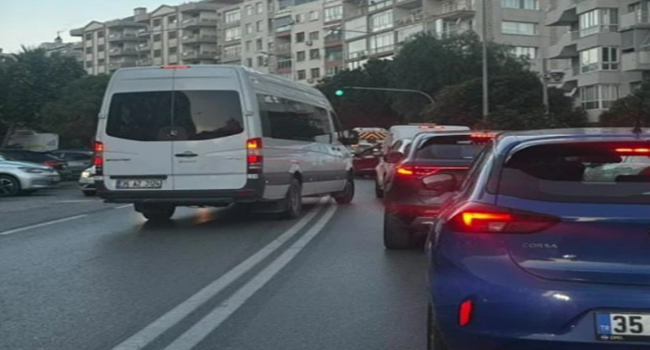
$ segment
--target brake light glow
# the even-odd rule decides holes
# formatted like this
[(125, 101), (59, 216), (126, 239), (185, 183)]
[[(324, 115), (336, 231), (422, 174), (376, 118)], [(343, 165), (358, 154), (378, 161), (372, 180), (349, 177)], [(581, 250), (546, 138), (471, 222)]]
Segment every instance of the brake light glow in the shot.
[(435, 125), (435, 126), (426, 125), (422, 125), (418, 128), (423, 129), (432, 129), (443, 130), (444, 128), (444, 126)]
[(467, 203), (458, 209), (447, 223), (449, 229), (457, 232), (472, 233), (532, 233), (542, 231), (551, 227), (558, 223), (560, 219), (556, 217), (542, 214), (514, 211), (508, 208), (494, 206), (474, 203)]
[(102, 176), (103, 174), (104, 157), (104, 146), (102, 142), (101, 142), (96, 141), (94, 145), (94, 150), (93, 163), (95, 167), (95, 175), (98, 176)]
[(411, 165), (405, 164), (397, 167), (396, 171), (397, 175), (404, 176), (415, 176), (420, 177), (430, 175), (438, 172), (444, 170), (467, 170), (467, 167), (445, 167), (423, 166)]
[(247, 154), (247, 172), (250, 174), (258, 174), (262, 172), (263, 161), (262, 148), (262, 138), (255, 138), (253, 139), (249, 139), (246, 144)]
[(54, 167), (60, 163), (56, 161), (45, 161), (43, 164), (47, 166)]
[(650, 154), (650, 148), (618, 148), (614, 150), (618, 153), (631, 154)]
[(459, 321), (459, 326), (463, 327), (468, 325), (471, 321), (474, 306), (472, 301), (471, 300), (467, 300), (460, 304), (459, 309), (459, 316), (458, 323)]
[(191, 67), (187, 65), (186, 65), (166, 65), (159, 67), (162, 69), (186, 69)]

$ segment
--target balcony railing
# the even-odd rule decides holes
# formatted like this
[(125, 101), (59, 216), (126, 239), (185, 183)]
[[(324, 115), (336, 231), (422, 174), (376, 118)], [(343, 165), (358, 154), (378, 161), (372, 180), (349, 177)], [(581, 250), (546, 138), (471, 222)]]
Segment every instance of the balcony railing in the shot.
[(111, 62), (108, 64), (109, 68), (109, 69), (113, 70), (121, 68), (134, 67), (136, 66), (136, 61), (124, 61), (120, 62)]
[(290, 69), (292, 66), (293, 60), (291, 59), (286, 59), (284, 60), (278, 60), (277, 63), (277, 68), (280, 69)]
[(621, 15), (620, 25), (621, 29), (625, 28), (629, 28), (634, 26), (645, 25), (650, 25), (650, 11), (640, 10), (635, 11)]
[(349, 52), (348, 55), (348, 59), (353, 60), (351, 59), (356, 59), (366, 57), (368, 56), (368, 51), (366, 50), (359, 50), (361, 51)]
[(394, 51), (395, 47), (395, 45), (387, 45), (379, 47), (375, 48), (372, 48), (368, 51), (370, 55), (376, 55), (388, 52), (390, 52)]
[(110, 41), (127, 40), (137, 40), (139, 34), (135, 33), (113, 33), (108, 36), (108, 40)]
[(137, 52), (136, 48), (134, 47), (131, 47), (127, 48), (113, 48), (109, 50), (109, 53), (112, 55), (133, 54), (136, 54)]
[(216, 18), (202, 18), (196, 17), (198, 18), (191, 18), (183, 20), (182, 23), (183, 27), (198, 26), (216, 26), (218, 21)]
[(216, 42), (217, 40), (217, 35), (209, 34), (201, 34), (199, 35), (187, 35), (182, 38), (183, 43), (198, 42)]
[(327, 61), (325, 62), (330, 62), (339, 61), (343, 60), (343, 54), (342, 52), (339, 52), (335, 53), (327, 54), (325, 60)]
[(453, 2), (449, 2), (443, 3), (442, 10), (442, 14), (446, 14), (459, 11), (473, 11), (474, 9), (471, 2), (469, 1), (455, 1)]
[(284, 52), (291, 51), (291, 43), (279, 43), (277, 44), (276, 45), (276, 51), (279, 52)]
[(144, 58), (137, 60), (136, 63), (137, 66), (149, 66), (153, 64), (153, 60), (150, 58)]
[(580, 29), (578, 32), (578, 36), (581, 38), (584, 37), (601, 33), (614, 33), (618, 32), (619, 25), (600, 25), (599, 26), (595, 26), (587, 28)]
[(151, 45), (148, 43), (140, 43), (136, 48), (137, 51), (141, 52), (145, 51), (149, 51), (151, 49)]
[(218, 51), (184, 51), (182, 55), (184, 59), (216, 59), (218, 55)]

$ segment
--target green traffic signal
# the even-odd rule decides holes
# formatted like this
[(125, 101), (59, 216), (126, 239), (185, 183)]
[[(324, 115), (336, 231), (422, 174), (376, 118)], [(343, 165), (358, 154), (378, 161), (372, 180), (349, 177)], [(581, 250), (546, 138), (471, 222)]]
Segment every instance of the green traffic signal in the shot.
[(336, 90), (335, 95), (338, 96), (342, 96), (344, 95), (344, 91), (340, 89), (338, 90)]

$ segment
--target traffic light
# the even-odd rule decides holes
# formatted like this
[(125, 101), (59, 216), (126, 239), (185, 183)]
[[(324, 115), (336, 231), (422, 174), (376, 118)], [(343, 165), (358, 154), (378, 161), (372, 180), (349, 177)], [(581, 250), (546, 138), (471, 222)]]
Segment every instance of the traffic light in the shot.
[(341, 96), (345, 95), (344, 94), (344, 90), (340, 89), (338, 89), (337, 91), (336, 89), (335, 95), (340, 97)]

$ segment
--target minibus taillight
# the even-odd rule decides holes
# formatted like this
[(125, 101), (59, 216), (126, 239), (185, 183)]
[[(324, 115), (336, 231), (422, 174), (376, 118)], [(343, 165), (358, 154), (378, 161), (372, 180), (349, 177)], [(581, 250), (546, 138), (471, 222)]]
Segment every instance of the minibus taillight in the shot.
[(95, 167), (95, 176), (99, 176), (103, 175), (104, 155), (104, 146), (102, 142), (101, 142), (96, 141), (94, 145), (94, 149), (93, 164)]
[(253, 139), (249, 139), (246, 144), (247, 154), (247, 172), (250, 174), (260, 174), (262, 171), (263, 162), (262, 147), (262, 138), (255, 138)]

